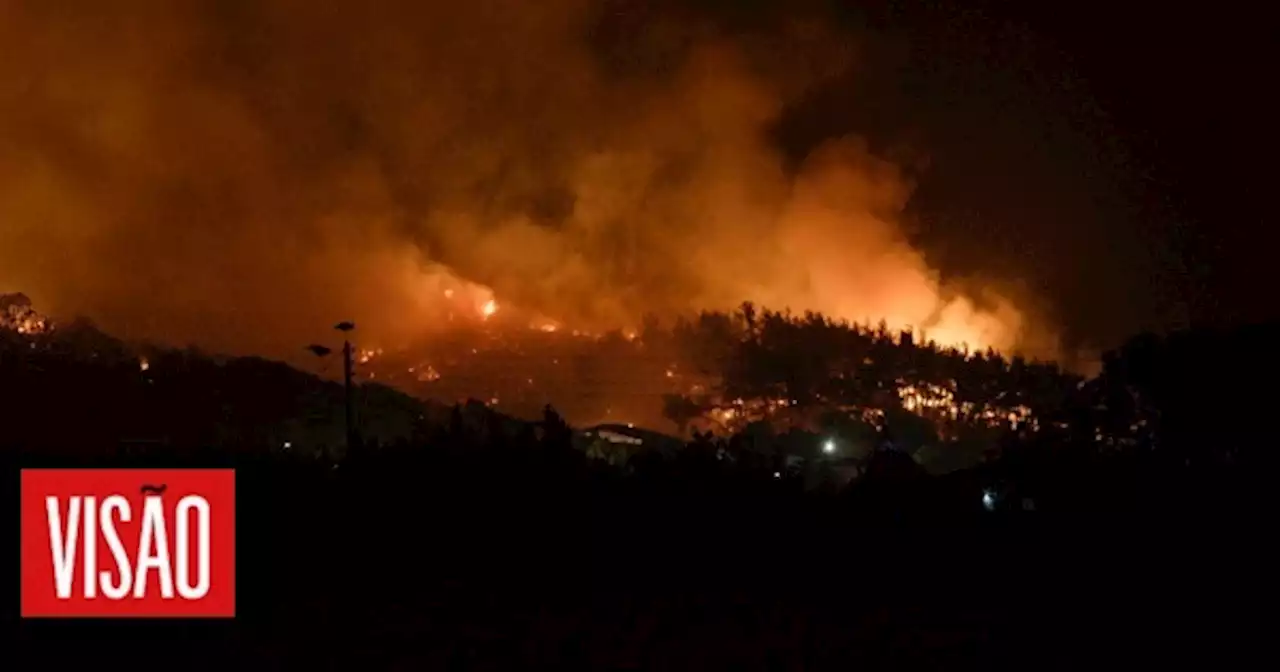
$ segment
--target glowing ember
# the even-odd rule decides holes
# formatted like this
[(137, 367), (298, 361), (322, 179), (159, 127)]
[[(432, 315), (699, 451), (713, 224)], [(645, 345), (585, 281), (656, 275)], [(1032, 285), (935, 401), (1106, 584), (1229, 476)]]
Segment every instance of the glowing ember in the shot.
[(495, 300), (491, 299), (485, 302), (481, 308), (481, 313), (484, 319), (487, 319), (497, 313), (498, 307)]

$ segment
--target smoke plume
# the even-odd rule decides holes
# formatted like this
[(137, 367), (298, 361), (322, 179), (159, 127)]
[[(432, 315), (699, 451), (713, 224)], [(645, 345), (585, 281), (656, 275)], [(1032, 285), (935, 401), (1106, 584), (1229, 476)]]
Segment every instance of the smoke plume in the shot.
[(116, 333), (237, 351), (294, 352), (342, 318), (388, 342), (424, 333), (440, 320), (444, 290), (466, 292), (571, 322), (604, 326), (635, 325), (641, 314), (731, 308), (744, 301), (919, 328), (941, 342), (1053, 352), (1024, 310), (989, 288), (966, 292), (947, 286), (906, 241), (898, 224), (912, 191), (911, 176), (852, 137), (830, 139), (796, 167), (784, 161), (769, 132), (785, 109), (812, 87), (856, 65), (848, 45), (817, 22), (793, 20), (756, 33), (726, 30), (704, 17), (584, 0), (413, 2), (266, 0), (131, 0), (124, 2), (9, 0), (0, 8), (0, 218), (0, 290), (22, 290), (55, 315), (86, 314)]

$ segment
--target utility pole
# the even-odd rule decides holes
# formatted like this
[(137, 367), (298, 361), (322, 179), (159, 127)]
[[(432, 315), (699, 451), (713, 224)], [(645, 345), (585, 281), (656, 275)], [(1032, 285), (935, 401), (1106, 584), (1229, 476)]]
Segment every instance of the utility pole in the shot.
[(353, 355), (351, 343), (346, 334), (356, 328), (353, 322), (342, 322), (334, 327), (344, 333), (343, 355), (344, 381), (345, 422), (347, 441), (347, 456), (351, 456), (355, 451), (358, 439), (354, 415), (353, 382)]
[[(359, 434), (356, 427), (354, 408), (354, 393), (353, 370), (354, 366), (352, 345), (346, 334), (356, 328), (353, 322), (341, 322), (334, 328), (344, 333), (344, 341), (342, 350), (343, 360), (344, 386), (344, 407), (346, 442), (346, 455), (351, 456), (359, 443)], [(321, 359), (332, 353), (331, 349), (322, 345), (313, 344), (306, 348)]]

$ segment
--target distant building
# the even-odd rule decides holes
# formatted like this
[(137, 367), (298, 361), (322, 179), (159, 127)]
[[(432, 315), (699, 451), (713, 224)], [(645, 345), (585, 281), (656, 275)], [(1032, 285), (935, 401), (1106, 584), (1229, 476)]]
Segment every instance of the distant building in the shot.
[(631, 455), (644, 451), (655, 451), (669, 457), (685, 445), (680, 439), (656, 432), (627, 425), (611, 424), (604, 424), (585, 429), (575, 434), (574, 445), (590, 457), (607, 461), (613, 464), (625, 464)]

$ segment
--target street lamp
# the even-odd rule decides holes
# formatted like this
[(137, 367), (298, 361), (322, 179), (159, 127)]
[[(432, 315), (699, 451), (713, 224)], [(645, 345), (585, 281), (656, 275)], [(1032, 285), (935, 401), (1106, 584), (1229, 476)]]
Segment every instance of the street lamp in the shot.
[[(347, 334), (355, 329), (355, 323), (348, 321), (337, 323), (334, 328), (344, 333), (343, 349), (344, 395), (345, 424), (347, 443), (347, 454), (350, 455), (355, 448), (358, 439), (354, 417), (353, 390), (353, 356), (351, 343)], [(306, 348), (318, 357), (324, 357), (332, 353), (331, 349), (322, 345), (313, 344)]]

